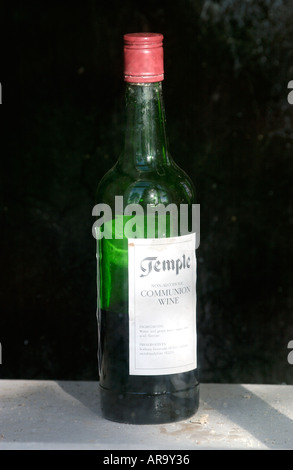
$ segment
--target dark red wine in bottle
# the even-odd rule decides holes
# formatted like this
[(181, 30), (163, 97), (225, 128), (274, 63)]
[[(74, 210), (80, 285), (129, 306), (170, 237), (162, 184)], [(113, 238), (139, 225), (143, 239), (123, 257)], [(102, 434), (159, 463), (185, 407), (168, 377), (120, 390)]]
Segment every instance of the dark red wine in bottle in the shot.
[(164, 78), (163, 57), (163, 35), (155, 33), (136, 33), (124, 35), (124, 67), (126, 118), (124, 148), (116, 164), (101, 180), (97, 192), (97, 204), (93, 213), (97, 217), (94, 228), (97, 245), (98, 277), (98, 351), (100, 392), (102, 413), (105, 418), (119, 422), (138, 424), (154, 424), (172, 422), (188, 418), (197, 411), (199, 400), (199, 384), (197, 370), (196, 290), (196, 254), (197, 234), (193, 229), (192, 208), (195, 204), (195, 192), (191, 180), (172, 158), (169, 152), (166, 134), (162, 84)]

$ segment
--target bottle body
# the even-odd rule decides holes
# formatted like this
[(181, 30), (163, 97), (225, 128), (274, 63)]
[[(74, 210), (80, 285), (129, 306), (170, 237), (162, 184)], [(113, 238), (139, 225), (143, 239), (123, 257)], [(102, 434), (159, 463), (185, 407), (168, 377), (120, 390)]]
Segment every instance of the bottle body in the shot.
[[(195, 202), (194, 188), (189, 178), (175, 163), (169, 155), (165, 129), (165, 120), (161, 82), (126, 84), (126, 110), (127, 118), (124, 151), (114, 167), (102, 179), (98, 187), (97, 202), (109, 208), (108, 219), (98, 226), (100, 232), (97, 238), (98, 282), (98, 352), (100, 383), (101, 407), (105, 418), (120, 422), (136, 424), (158, 424), (186, 419), (197, 411), (199, 400), (199, 385), (196, 362), (196, 300), (195, 287), (196, 279), (195, 246), (191, 240), (190, 223), (183, 234), (183, 226), (180, 222), (172, 223), (170, 211), (164, 211), (161, 219), (157, 208), (190, 208)], [(174, 218), (181, 219), (177, 210)], [(189, 210), (188, 222), (193, 214)]]

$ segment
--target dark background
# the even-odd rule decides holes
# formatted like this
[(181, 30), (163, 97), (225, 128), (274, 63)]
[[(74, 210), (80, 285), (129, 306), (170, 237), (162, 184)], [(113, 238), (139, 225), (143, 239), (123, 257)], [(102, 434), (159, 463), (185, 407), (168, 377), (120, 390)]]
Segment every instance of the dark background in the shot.
[(162, 32), (165, 37), (165, 71), (164, 92), (170, 148), (175, 161), (190, 174), (196, 186), (201, 210), (201, 244), (198, 250), (198, 342), (201, 382), (236, 382), (293, 383), (293, 366), (288, 363), (288, 342), (293, 339), (293, 246), (292, 239), (293, 217), (293, 107), (287, 103), (288, 82), (293, 79), (293, 6), (291, 0), (215, 1), (200, 0), (152, 1), (87, 0), (80, 2), (29, 2), (19, 1), (1, 3), (0, 27), (3, 32), (1, 69), (2, 97), (0, 209), (1, 213), (1, 283), (0, 340), (2, 347), (1, 378), (97, 380), (96, 275), (95, 242), (91, 233), (96, 187), (103, 174), (113, 165), (120, 153), (123, 131), (123, 33), (145, 31)]

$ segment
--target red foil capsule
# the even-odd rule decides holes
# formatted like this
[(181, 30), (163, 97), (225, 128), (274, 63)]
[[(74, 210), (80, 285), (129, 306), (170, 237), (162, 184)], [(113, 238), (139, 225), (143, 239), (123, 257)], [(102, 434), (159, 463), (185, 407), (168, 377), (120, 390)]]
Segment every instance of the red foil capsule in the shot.
[(124, 79), (126, 82), (141, 83), (147, 83), (161, 81), (164, 79), (163, 45), (163, 35), (160, 33), (129, 33), (124, 35)]

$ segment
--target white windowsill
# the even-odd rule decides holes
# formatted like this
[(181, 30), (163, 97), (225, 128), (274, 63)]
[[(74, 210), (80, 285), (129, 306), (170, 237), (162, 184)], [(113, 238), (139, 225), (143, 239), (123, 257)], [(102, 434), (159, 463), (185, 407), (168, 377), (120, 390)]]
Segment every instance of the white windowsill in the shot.
[(99, 406), (99, 391), (98, 382), (72, 381), (0, 380), (0, 450), (11, 449), (140, 449), (146, 450), (177, 449), (293, 449), (293, 385), (200, 384), (200, 406), (198, 412), (190, 419), (172, 424), (154, 425), (130, 425), (111, 422), (102, 418)]

